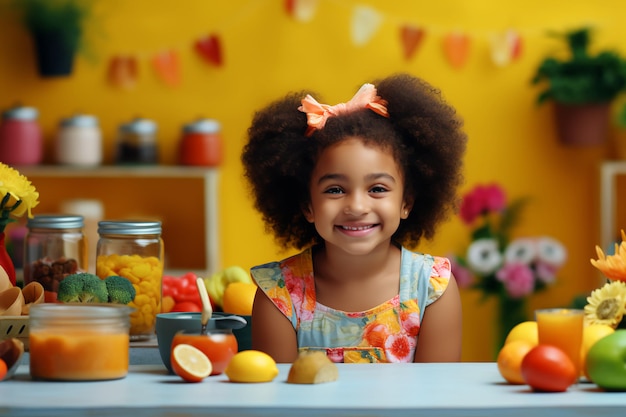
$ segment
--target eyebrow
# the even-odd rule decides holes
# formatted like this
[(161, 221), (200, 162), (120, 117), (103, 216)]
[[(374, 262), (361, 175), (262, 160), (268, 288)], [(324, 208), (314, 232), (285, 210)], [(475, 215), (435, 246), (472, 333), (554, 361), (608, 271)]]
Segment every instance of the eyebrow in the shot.
[[(366, 175), (365, 180), (370, 181), (378, 180), (382, 178), (389, 179), (394, 183), (396, 182), (395, 178), (391, 175), (387, 173), (381, 172), (383, 173), (374, 173)], [(322, 175), (318, 181), (318, 184), (328, 180), (344, 180), (348, 177), (342, 174), (332, 173)]]

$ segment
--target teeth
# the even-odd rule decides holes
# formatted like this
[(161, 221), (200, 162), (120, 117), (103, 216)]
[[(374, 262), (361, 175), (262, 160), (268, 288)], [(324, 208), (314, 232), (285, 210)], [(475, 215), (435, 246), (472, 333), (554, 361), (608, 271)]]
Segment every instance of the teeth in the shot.
[(368, 229), (372, 227), (371, 225), (367, 226), (353, 227), (346, 226), (342, 226), (342, 227), (344, 230), (357, 231), (364, 230)]

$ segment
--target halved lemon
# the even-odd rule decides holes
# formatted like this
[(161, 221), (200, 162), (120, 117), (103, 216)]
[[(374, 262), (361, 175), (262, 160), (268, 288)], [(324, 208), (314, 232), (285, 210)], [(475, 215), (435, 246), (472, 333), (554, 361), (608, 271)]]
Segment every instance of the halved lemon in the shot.
[(189, 344), (179, 344), (174, 347), (171, 353), (171, 366), (173, 371), (184, 380), (188, 382), (199, 382), (211, 374), (212, 370), (212, 364), (208, 357), (199, 349)]

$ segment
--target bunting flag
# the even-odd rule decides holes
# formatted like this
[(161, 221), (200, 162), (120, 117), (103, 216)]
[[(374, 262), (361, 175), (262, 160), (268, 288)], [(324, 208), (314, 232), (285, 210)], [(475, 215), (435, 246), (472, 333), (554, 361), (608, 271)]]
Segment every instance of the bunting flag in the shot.
[(319, 0), (285, 0), (285, 7), (288, 15), (293, 18), (297, 21), (302, 22), (307, 22), (311, 21), (314, 17), (316, 13), (318, 5)]
[(425, 31), (420, 27), (412, 25), (405, 25), (401, 27), (400, 34), (403, 48), (404, 56), (407, 61), (410, 60), (421, 43), (425, 35)]
[(353, 10), (351, 22), (351, 37), (354, 45), (359, 46), (364, 46), (369, 42), (378, 30), (383, 20), (381, 14), (376, 9), (369, 7), (356, 5)]
[(156, 54), (151, 58), (151, 63), (159, 78), (167, 85), (171, 87), (176, 87), (180, 85), (181, 79), (180, 64), (177, 50), (171, 49)]
[(462, 68), (465, 64), (469, 55), (470, 43), (470, 39), (465, 33), (458, 31), (453, 31), (445, 35), (443, 39), (443, 44), (444, 54), (451, 66), (456, 69)]
[(203, 37), (196, 40), (194, 44), (194, 49), (201, 57), (214, 66), (221, 67), (223, 63), (222, 53), (221, 42), (219, 38), (216, 34), (211, 34), (213, 35)]
[(121, 54), (112, 57), (109, 62), (107, 76), (109, 83), (116, 87), (124, 89), (133, 89), (136, 85), (138, 74), (138, 69), (136, 57), (129, 55), (121, 55)]
[(492, 62), (499, 67), (504, 67), (508, 65), (513, 61), (519, 58), (521, 54), (521, 39), (519, 35), (516, 31), (510, 29), (500, 33), (494, 34), (490, 37), (491, 55)]

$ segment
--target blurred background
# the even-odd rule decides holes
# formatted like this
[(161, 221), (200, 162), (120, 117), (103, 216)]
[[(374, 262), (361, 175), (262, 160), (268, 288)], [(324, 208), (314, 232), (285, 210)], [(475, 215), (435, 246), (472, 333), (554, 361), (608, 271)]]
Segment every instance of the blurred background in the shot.
[[(568, 56), (565, 42), (549, 35), (587, 26), (594, 28), (592, 50), (613, 50), (626, 54), (625, 3), (615, 0), (592, 3), (584, 0), (552, 1), (441, 0), (436, 2), (364, 0), (244, 0), (233, 2), (194, 0), (98, 0), (77, 2), (86, 7), (79, 48), (69, 75), (45, 76), (38, 69), (33, 36), (26, 27), (20, 1), (0, 0), (0, 108), (6, 110), (18, 105), (36, 107), (43, 136), (43, 166), (58, 166), (54, 150), (60, 120), (79, 113), (97, 116), (102, 134), (103, 165), (113, 165), (120, 125), (141, 116), (157, 123), (158, 166), (180, 166), (178, 151), (185, 124), (206, 117), (220, 122), (223, 152), (216, 189), (219, 265), (249, 267), (288, 256), (266, 233), (246, 191), (239, 158), (250, 120), (257, 109), (293, 90), (310, 89), (318, 92), (320, 102), (333, 103), (349, 100), (360, 85), (396, 72), (408, 72), (436, 85), (464, 119), (469, 138), (462, 194), (477, 184), (499, 183), (509, 198), (531, 198), (513, 235), (549, 235), (563, 243), (569, 254), (555, 284), (530, 298), (529, 309), (569, 305), (574, 297), (598, 287), (602, 279), (588, 260), (596, 257), (595, 245), (601, 244), (600, 166), (621, 159), (621, 129), (611, 118), (605, 140), (589, 147), (562, 145), (556, 132), (551, 104), (538, 105), (536, 101), (540, 88), (530, 82), (545, 56)], [(166, 257), (176, 269), (205, 270), (205, 188), (197, 177), (184, 180), (169, 178), (127, 180), (77, 172), (71, 182), (50, 177), (50, 171), (29, 177), (41, 195), (35, 214), (59, 210), (66, 199), (95, 199), (103, 201), (106, 217), (151, 216), (163, 219)], [(493, 360), (495, 300), (482, 301), (482, 292), (466, 288), (462, 291), (464, 318), (464, 361)], [(469, 229), (455, 216), (442, 225), (435, 240), (413, 249), (444, 256), (463, 251), (469, 243)], [(625, 221), (617, 214), (615, 238)], [(621, 100), (611, 103), (612, 115), (620, 110)]]

